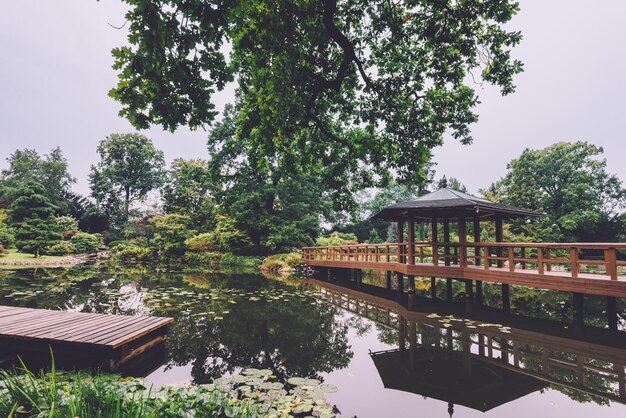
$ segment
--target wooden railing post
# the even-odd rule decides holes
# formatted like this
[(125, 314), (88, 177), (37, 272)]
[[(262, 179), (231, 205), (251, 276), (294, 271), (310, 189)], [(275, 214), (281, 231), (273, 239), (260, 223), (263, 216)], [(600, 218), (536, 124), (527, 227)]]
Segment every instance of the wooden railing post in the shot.
[(521, 267), (522, 269), (526, 269), (526, 260), (525, 262), (526, 254), (526, 249), (525, 247), (521, 247), (520, 250), (520, 256), (522, 259), (521, 263)]
[(537, 247), (537, 269), (539, 274), (544, 274), (544, 269), (543, 252), (543, 248), (541, 247)]
[(490, 250), (489, 246), (485, 246), (483, 247), (484, 263), (484, 268), (485, 270), (489, 270), (490, 266), (490, 260), (489, 256), (490, 256), (489, 252)]
[(608, 277), (609, 275), (611, 280), (617, 280), (617, 263), (616, 248), (608, 248), (604, 250), (604, 259), (606, 267), (605, 266)]
[(578, 277), (579, 270), (578, 255), (578, 249), (575, 247), (570, 247), (570, 259), (571, 271), (571, 275), (574, 279)]
[(548, 261), (546, 264), (546, 269), (549, 273), (552, 269), (552, 265), (549, 261), (551, 259), (551, 252), (550, 248), (546, 248), (545, 251), (545, 259), (548, 260)]
[(508, 256), (509, 270), (510, 272), (514, 272), (515, 270), (515, 263), (514, 252), (514, 248), (513, 246), (509, 246), (508, 249)]

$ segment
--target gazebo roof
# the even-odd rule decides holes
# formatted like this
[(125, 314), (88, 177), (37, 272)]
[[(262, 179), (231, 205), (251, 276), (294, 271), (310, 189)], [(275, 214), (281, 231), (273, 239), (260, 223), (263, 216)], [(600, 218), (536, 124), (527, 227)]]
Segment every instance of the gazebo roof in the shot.
[(465, 215), (466, 218), (473, 218), (474, 214), (478, 214), (481, 219), (492, 219), (497, 215), (503, 218), (521, 218), (542, 216), (541, 214), (533, 211), (492, 202), (488, 200), (445, 187), (443, 187), (435, 191), (422, 196), (416, 199), (397, 203), (384, 208), (370, 218), (374, 220), (392, 220), (405, 219), (411, 216), (417, 219), (428, 219), (445, 217), (456, 218)]
[(484, 412), (544, 388), (548, 385), (533, 377), (501, 367), (494, 363), (480, 361), (480, 357), (471, 356), (470, 367), (467, 359), (470, 355), (462, 352), (444, 349), (416, 348), (413, 355), (414, 367), (410, 365), (410, 353), (403, 354), (399, 349), (369, 353), (373, 361), (385, 388), (416, 394)]

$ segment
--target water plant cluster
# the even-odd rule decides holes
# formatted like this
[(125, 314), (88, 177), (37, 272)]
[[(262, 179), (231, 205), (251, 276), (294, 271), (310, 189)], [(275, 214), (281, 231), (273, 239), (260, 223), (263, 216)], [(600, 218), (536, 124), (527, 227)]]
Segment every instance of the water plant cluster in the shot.
[(335, 392), (337, 388), (331, 385), (323, 385), (316, 379), (292, 378), (285, 384), (275, 381), (271, 370), (247, 369), (229, 378), (221, 378), (208, 385), (153, 386), (138, 378), (121, 378), (116, 375), (99, 374), (94, 376), (83, 372), (64, 373), (55, 371), (54, 365), (49, 373), (37, 375), (27, 369), (0, 372), (0, 415), (11, 417), (103, 417), (112, 418), (131, 417), (135, 418), (154, 417), (302, 417), (306, 416), (328, 418), (337, 416), (335, 408), (326, 402), (323, 394)]

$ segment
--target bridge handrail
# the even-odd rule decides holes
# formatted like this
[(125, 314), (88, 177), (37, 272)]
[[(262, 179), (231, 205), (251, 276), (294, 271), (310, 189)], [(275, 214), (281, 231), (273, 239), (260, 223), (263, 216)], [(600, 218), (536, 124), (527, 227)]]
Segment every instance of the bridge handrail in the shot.
[[(423, 263), (456, 267), (481, 267), (485, 269), (508, 267), (508, 271), (526, 270), (528, 265), (532, 266), (541, 274), (552, 271), (555, 266), (563, 271), (569, 271), (575, 279), (586, 266), (600, 267), (603, 271), (591, 271), (594, 273), (603, 274), (613, 280), (617, 280), (620, 268), (626, 267), (626, 261), (619, 260), (618, 251), (626, 252), (626, 243), (544, 243), (522, 242), (467, 242), (463, 244), (456, 242), (418, 242), (412, 243), (402, 242), (400, 243), (365, 244), (346, 244), (334, 246), (315, 246), (302, 248), (304, 260), (330, 260), (348, 262), (416, 264)], [(591, 253), (601, 251), (601, 254), (582, 254), (583, 250)]]

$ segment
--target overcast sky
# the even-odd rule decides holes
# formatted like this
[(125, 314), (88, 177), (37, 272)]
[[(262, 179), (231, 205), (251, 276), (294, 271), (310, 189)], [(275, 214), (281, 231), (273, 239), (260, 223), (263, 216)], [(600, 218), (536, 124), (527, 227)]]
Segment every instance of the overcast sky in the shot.
[[(610, 171), (626, 181), (626, 143), (623, 139), (626, 49), (625, 1), (521, 0), (521, 14), (515, 17), (509, 27), (523, 31), (524, 39), (513, 54), (525, 63), (525, 72), (516, 77), (517, 93), (502, 98), (496, 89), (486, 87), (479, 91), (482, 103), (478, 109), (480, 120), (473, 128), (474, 144), (465, 147), (451, 140), (434, 152), (437, 174), (458, 177), (473, 193), (505, 174), (507, 162), (516, 157), (527, 147), (541, 148), (562, 140), (585, 140), (604, 147)], [(98, 142), (110, 134), (129, 132), (133, 129), (127, 121), (117, 116), (120, 106), (106, 95), (116, 81), (110, 49), (125, 44), (126, 31), (113, 29), (109, 24), (120, 26), (124, 23), (125, 6), (118, 1), (72, 0), (52, 1), (15, 0), (3, 1), (0, 7), (0, 168), (6, 167), (6, 158), (17, 148), (35, 148), (42, 154), (59, 145), (69, 161), (71, 173), (80, 179), (74, 190), (88, 194), (87, 175), (91, 164), (97, 161), (96, 148)], [(165, 154), (168, 162), (175, 158), (206, 158), (206, 132), (181, 129), (173, 134), (154, 128), (145, 132)], [(227, 92), (216, 97), (219, 110), (231, 98), (232, 92)]]

